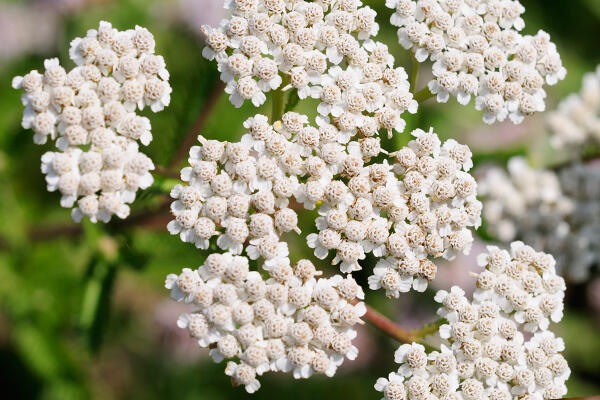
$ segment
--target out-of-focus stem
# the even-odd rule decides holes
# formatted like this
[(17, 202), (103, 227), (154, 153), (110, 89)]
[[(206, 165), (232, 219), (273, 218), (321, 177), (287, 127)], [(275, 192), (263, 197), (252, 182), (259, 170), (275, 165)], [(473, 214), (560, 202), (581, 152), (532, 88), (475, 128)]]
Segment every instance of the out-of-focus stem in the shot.
[(428, 87), (426, 87), (421, 90), (416, 93), (415, 93), (413, 98), (419, 103), (420, 103), (426, 100), (435, 96), (435, 94), (431, 93), (431, 92)]
[(190, 148), (194, 145), (197, 137), (208, 118), (211, 114), (214, 107), (224, 91), (224, 83), (218, 80), (211, 91), (207, 100), (203, 105), (195, 121), (184, 137), (175, 155), (169, 164), (169, 168), (174, 169), (178, 167), (182, 160), (186, 158)]
[(411, 52), (410, 51), (411, 56), (412, 66), (410, 80), (410, 91), (414, 93), (414, 92), (416, 88), (416, 83), (417, 83), (420, 64), (416, 59), (413, 53)]
[(161, 175), (168, 178), (180, 180), (180, 176), (178, 172), (168, 168), (161, 165), (156, 165), (155, 168), (155, 174)]

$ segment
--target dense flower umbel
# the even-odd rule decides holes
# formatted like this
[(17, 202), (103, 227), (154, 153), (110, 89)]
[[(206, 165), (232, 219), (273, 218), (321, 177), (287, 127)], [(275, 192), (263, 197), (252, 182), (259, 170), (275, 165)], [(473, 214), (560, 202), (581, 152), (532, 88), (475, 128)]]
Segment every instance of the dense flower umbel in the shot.
[(179, 316), (178, 325), (182, 328), (187, 329), (202, 348), (211, 348), (210, 355), (216, 363), (227, 360), (225, 373), (231, 376), (233, 385), (244, 385), (247, 392), (252, 393), (260, 387), (257, 377), (268, 371), (279, 372), (292, 372), (295, 379), (308, 378), (314, 373), (333, 376), (345, 358), (354, 359), (357, 355), (357, 348), (351, 344), (357, 332), (352, 328), (366, 311), (363, 302), (353, 304), (355, 299), (364, 298), (362, 290), (351, 277), (343, 278), (338, 275), (328, 279), (315, 279), (319, 273), (309, 260), (300, 260), (292, 269), (288, 258), (281, 258), (276, 266), (262, 266), (270, 271), (268, 280), (263, 279), (258, 271), (250, 271), (248, 258), (226, 253), (209, 255), (204, 264), (196, 270), (186, 269), (179, 275), (172, 274), (167, 277), (166, 286), (174, 299), (195, 305), (194, 312)]
[[(257, 115), (247, 120), (244, 125), (250, 131), (237, 143), (226, 143), (200, 138), (203, 145), (192, 148), (189, 161), (191, 166), (182, 169), (182, 178), (189, 186), (177, 185), (171, 193), (175, 200), (171, 208), (175, 219), (168, 224), (169, 231), (203, 249), (208, 249), (211, 237), (217, 236), (216, 244), (222, 249), (240, 255), (244, 250), (251, 259), (263, 258), (267, 267), (288, 256), (287, 244), (279, 241), (281, 234), (294, 230), (298, 233), (296, 212), (290, 208), (290, 199), (300, 203), (307, 209), (314, 209), (318, 204), (317, 233), (308, 234), (305, 239), (317, 258), (324, 259), (333, 251), (332, 264), (339, 264), (341, 273), (350, 273), (361, 269), (360, 262), (367, 252), (381, 258), (368, 281), (372, 289), (384, 288), (388, 296), (396, 296), (413, 288), (422, 292), (436, 275), (436, 267), (427, 257), (452, 259), (458, 253), (468, 253), (473, 239), (470, 229), (480, 225), (481, 204), (476, 198), (476, 183), (468, 171), (472, 166), (470, 149), (451, 139), (442, 145), (436, 133), (413, 130), (414, 139), (407, 147), (389, 156), (380, 148), (378, 138), (368, 137), (348, 142), (333, 125), (325, 124), (318, 129), (307, 125), (307, 117), (291, 112), (283, 115), (283, 119), (270, 126), (265, 116)], [(392, 163), (373, 161), (380, 154), (392, 159)]]
[[(77, 200), (78, 207), (73, 210), (73, 218), (78, 221), (85, 215), (93, 221), (97, 219), (107, 222), (113, 214), (125, 219), (130, 212), (127, 204), (134, 200), (137, 189), (149, 187), (153, 180), (148, 171), (154, 168), (151, 160), (138, 151), (137, 140), (146, 146), (152, 138), (149, 118), (137, 116), (136, 110), (148, 106), (156, 113), (169, 104), (171, 89), (168, 83), (169, 75), (162, 57), (154, 54), (154, 38), (147, 29), (137, 26), (134, 30), (118, 31), (110, 23), (101, 21), (98, 29), (89, 30), (85, 38), (76, 38), (71, 42), (70, 57), (77, 66), (68, 72), (60, 65), (58, 59), (49, 59), (44, 62), (45, 72), (41, 74), (35, 70), (22, 77), (15, 77), (12, 82), (14, 89), (23, 89), (22, 101), (25, 107), (22, 122), (23, 128), (34, 130), (34, 143), (43, 144), (49, 139), (55, 140), (59, 153), (46, 153), (42, 159), (42, 171), (47, 174), (48, 190), (58, 190), (62, 193), (61, 206), (71, 208)], [(90, 150), (79, 150), (84, 146)]]
[(523, 158), (512, 158), (508, 164), (508, 175), (503, 169), (496, 167), (492, 168), (483, 176), (480, 193), (484, 196), (484, 214), (489, 232), (504, 243), (519, 238), (556, 256), (558, 269), (570, 280), (580, 282), (588, 278), (591, 270), (600, 260), (600, 221), (597, 200), (600, 195), (600, 166), (594, 163), (585, 165), (575, 164), (565, 166), (558, 171), (533, 169)]
[[(470, 302), (459, 287), (453, 287), (450, 292), (439, 290), (434, 299), (443, 305), (437, 313), (448, 321), (441, 326), (437, 335), (442, 344), (440, 350), (427, 353), (422, 345), (414, 343), (402, 345), (395, 353), (395, 360), (400, 366), (397, 372), (392, 372), (388, 378), (378, 378), (375, 388), (383, 393), (386, 400), (448, 399), (476, 400), (485, 398), (494, 399), (554, 399), (563, 397), (567, 391), (565, 384), (570, 372), (567, 362), (560, 352), (564, 349), (564, 341), (548, 330), (549, 319), (555, 322), (561, 321), (565, 286), (563, 280), (555, 274), (553, 256), (533, 250), (521, 242), (512, 242), (510, 253), (493, 246), (488, 246), (488, 252), (478, 256), (479, 265), (486, 267), (477, 277), (477, 288)], [(533, 332), (532, 336), (525, 336), (523, 332)]]
[(390, 23), (399, 27), (398, 36), (400, 44), (411, 51), (418, 62), (423, 62), (429, 57), (433, 62), (433, 80), (428, 83), (429, 90), (436, 95), (439, 102), (446, 102), (450, 96), (456, 97), (459, 103), (466, 105), (475, 96), (475, 108), (484, 111), (483, 120), (487, 123), (504, 120), (508, 117), (513, 123), (520, 123), (525, 116), (545, 110), (545, 97), (544, 84), (553, 85), (564, 77), (566, 72), (555, 46), (550, 40), (549, 35), (541, 30), (534, 36), (519, 34), (525, 23), (520, 15), (526, 10), (517, 0), (387, 0), (385, 5), (395, 10)]
[(320, 84), (321, 75), (325, 73), (331, 65), (343, 64), (360, 66), (368, 62), (369, 56), (362, 43), (378, 32), (378, 25), (374, 21), (375, 13), (369, 6), (363, 7), (360, 1), (354, 0), (312, 2), (281, 0), (236, 0), (225, 2), (225, 7), (230, 9), (232, 15), (215, 28), (207, 26), (203, 27), (207, 45), (203, 52), (204, 57), (218, 61), (222, 80), (226, 83), (231, 102), (238, 108), (246, 100), (251, 100), (256, 107), (265, 101), (264, 93), (279, 88), (282, 83), (281, 72), (289, 76), (290, 87), (298, 88), (299, 97), (316, 96), (315, 85)]
[(583, 146), (590, 143), (596, 144), (600, 143), (600, 65), (595, 72), (588, 73), (584, 76), (580, 92), (572, 94), (565, 98), (559, 105), (557, 109), (548, 114), (547, 118), (547, 122), (553, 134), (551, 140), (552, 145), (558, 149), (563, 149), (567, 148), (576, 152), (582, 149)]

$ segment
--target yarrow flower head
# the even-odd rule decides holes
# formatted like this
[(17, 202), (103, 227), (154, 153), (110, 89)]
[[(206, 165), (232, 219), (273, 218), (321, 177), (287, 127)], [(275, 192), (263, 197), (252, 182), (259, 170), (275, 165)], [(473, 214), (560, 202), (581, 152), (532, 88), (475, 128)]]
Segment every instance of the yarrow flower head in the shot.
[[(560, 352), (564, 350), (564, 341), (548, 330), (550, 318), (553, 322), (561, 321), (565, 286), (563, 280), (556, 275), (552, 256), (536, 251), (520, 242), (513, 242), (510, 252), (490, 245), (487, 253), (479, 255), (478, 262), (485, 269), (478, 274), (476, 290), (470, 302), (460, 288), (454, 286), (449, 293), (443, 290), (436, 293), (435, 300), (442, 305), (437, 313), (448, 322), (440, 326), (437, 336), (441, 343), (440, 350), (427, 353), (422, 345), (414, 343), (400, 346), (395, 355), (395, 360), (400, 366), (397, 372), (393, 372), (386, 378), (379, 378), (374, 388), (383, 393), (385, 400), (440, 398), (489, 399), (554, 399), (563, 397), (567, 391), (565, 382), (571, 373), (567, 362)], [(532, 336), (525, 336), (524, 332), (533, 332)]]
[(138, 150), (137, 140), (146, 146), (152, 139), (150, 119), (136, 115), (136, 111), (148, 106), (156, 113), (169, 104), (171, 89), (168, 82), (169, 75), (163, 57), (154, 54), (155, 43), (152, 35), (147, 29), (137, 26), (134, 30), (119, 31), (103, 20), (98, 29), (89, 30), (86, 37), (73, 39), (69, 54), (76, 67), (67, 72), (56, 59), (44, 60), (44, 74), (34, 70), (22, 77), (16, 76), (11, 85), (16, 89), (23, 89), (22, 102), (25, 107), (22, 122), (23, 128), (34, 130), (33, 140), (37, 144), (45, 144), (49, 138), (55, 140), (59, 152), (47, 152), (42, 158), (42, 167), (50, 191), (59, 190), (62, 196), (60, 205), (70, 208), (77, 204), (71, 214), (77, 222), (85, 215), (95, 222), (98, 218), (106, 223), (113, 214), (124, 219), (129, 213), (128, 203), (134, 201), (136, 190), (147, 188), (154, 181), (149, 172), (154, 168), (152, 161)]
[(374, 21), (375, 13), (369, 6), (363, 7), (360, 1), (353, 0), (309, 2), (305, 1), (267, 0), (238, 0), (225, 2), (225, 7), (231, 11), (231, 16), (216, 27), (203, 26), (206, 43), (203, 53), (204, 58), (218, 61), (222, 80), (227, 83), (227, 91), (233, 104), (238, 107), (246, 100), (251, 100), (256, 107), (265, 101), (264, 93), (279, 88), (282, 84), (281, 71), (289, 78), (289, 86), (297, 88), (300, 98), (316, 95), (311, 87), (320, 83), (320, 76), (325, 73), (330, 65), (338, 65), (343, 61), (349, 64), (367, 63), (368, 55), (360, 43), (378, 33), (378, 25)]
[(484, 215), (488, 232), (504, 243), (517, 239), (523, 240), (556, 256), (558, 270), (571, 281), (581, 282), (588, 278), (591, 270), (598, 262), (600, 255), (597, 250), (600, 245), (599, 239), (600, 223), (595, 205), (600, 192), (600, 168), (595, 164), (580, 164), (576, 163), (564, 166), (557, 171), (532, 168), (524, 158), (517, 157), (509, 160), (507, 172), (498, 167), (491, 168), (482, 175), (480, 195), (484, 198)]
[(595, 71), (584, 75), (580, 93), (573, 93), (561, 101), (557, 109), (547, 114), (546, 121), (552, 133), (551, 144), (557, 149), (568, 149), (575, 152), (581, 149), (584, 145), (592, 143), (597, 145), (600, 141), (600, 65)]
[[(408, 146), (395, 153), (395, 161), (386, 178), (386, 189), (395, 194), (392, 202), (382, 204), (380, 198), (386, 198), (385, 190), (374, 185), (375, 211), (381, 213), (376, 217), (391, 229), (385, 233), (382, 247), (372, 249), (376, 257), (385, 257), (378, 262), (369, 280), (370, 289), (384, 288), (388, 296), (398, 297), (399, 293), (408, 291), (411, 287), (418, 291), (425, 291), (428, 282), (435, 278), (437, 267), (430, 259), (441, 258), (452, 260), (458, 253), (468, 254), (473, 240), (471, 230), (480, 226), (481, 203), (476, 199), (477, 185), (474, 179), (468, 172), (472, 165), (470, 148), (451, 139), (442, 144), (439, 138), (433, 131), (414, 130), (411, 134), (416, 138)], [(367, 228), (367, 251), (380, 243), (369, 234), (373, 228)]]
[(508, 118), (515, 123), (520, 123), (525, 116), (544, 111), (546, 94), (544, 84), (553, 85), (565, 77), (566, 71), (554, 44), (547, 33), (541, 30), (534, 36), (518, 33), (525, 27), (521, 14), (526, 10), (517, 0), (387, 0), (385, 5), (395, 10), (390, 22), (398, 28), (398, 39), (401, 45), (412, 52), (417, 62), (425, 62), (429, 57), (434, 63), (432, 69), (434, 77), (428, 84), (429, 91), (437, 96), (437, 102), (446, 102), (452, 95), (461, 104), (466, 105), (475, 96), (475, 108), (484, 111), (483, 121), (490, 124)]
[(268, 265), (288, 256), (287, 243), (279, 241), (280, 235), (292, 231), (299, 232), (297, 212), (288, 207), (289, 201), (299, 184), (298, 177), (305, 174), (304, 159), (301, 155), (302, 146), (289, 140), (291, 136), (290, 128), (296, 132), (306, 130), (307, 118), (295, 113), (286, 113), (276, 129), (268, 122), (266, 117), (259, 114), (247, 120), (244, 125), (250, 130), (238, 143), (228, 143), (199, 137), (202, 146), (194, 146), (190, 151), (189, 166), (181, 170), (181, 179), (189, 185), (176, 185), (170, 194), (175, 200), (170, 207), (175, 218), (167, 225), (171, 234), (179, 234), (183, 242), (193, 242), (199, 249), (207, 249), (211, 238), (216, 235), (217, 245), (222, 249), (240, 255), (244, 249), (252, 260), (262, 256)]
[(250, 270), (248, 258), (227, 253), (221, 254), (216, 253), (208, 256), (204, 264), (196, 270), (184, 269), (180, 275), (171, 274), (167, 277), (166, 286), (175, 300), (194, 305), (194, 311), (179, 316), (178, 327), (188, 330), (202, 348), (211, 348), (210, 355), (216, 363), (227, 360), (225, 373), (232, 377), (233, 386), (244, 385), (247, 392), (252, 393), (261, 388), (257, 377), (267, 372), (291, 372), (296, 379), (305, 379), (314, 374), (324, 374), (331, 377), (346, 358), (352, 360), (357, 356), (357, 348), (351, 343), (357, 332), (352, 328), (366, 311), (363, 302), (354, 302), (364, 296), (361, 289), (351, 277), (345, 278), (338, 275), (327, 279), (316, 279), (318, 272), (309, 260), (301, 260), (292, 268), (289, 263), (289, 259), (281, 260), (276, 269), (263, 265), (263, 269), (269, 269), (268, 279), (263, 279), (260, 272)]

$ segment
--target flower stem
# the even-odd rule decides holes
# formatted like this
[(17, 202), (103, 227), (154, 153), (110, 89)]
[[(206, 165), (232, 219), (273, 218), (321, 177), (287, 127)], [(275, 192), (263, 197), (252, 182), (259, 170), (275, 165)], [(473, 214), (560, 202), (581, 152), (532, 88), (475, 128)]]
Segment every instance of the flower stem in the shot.
[(289, 79), (287, 74), (282, 77), (282, 82), (279, 88), (272, 91), (272, 104), (271, 123), (280, 120), (283, 114), (284, 110), (284, 101), (285, 93), (283, 89), (288, 83)]
[(272, 98), (272, 106), (271, 121), (272, 123), (280, 119), (283, 113), (283, 105), (284, 93), (281, 89), (277, 89), (272, 92), (273, 93)]
[(364, 317), (370, 324), (389, 336), (403, 343), (411, 343), (416, 340), (412, 332), (396, 324), (369, 306), (365, 304), (367, 310)]
[(420, 65), (420, 64), (416, 59), (414, 55), (411, 50), (410, 54), (411, 56), (412, 66), (410, 80), (410, 91), (414, 93), (416, 87)]
[[(407, 343), (418, 342), (426, 336), (434, 333), (438, 331), (439, 327), (445, 320), (440, 320), (428, 325), (425, 325), (422, 329), (410, 330), (406, 329), (395, 323), (365, 303), (366, 311), (364, 319), (376, 328), (392, 338), (397, 340), (402, 343)], [(356, 304), (357, 300), (352, 303)]]
[(161, 165), (155, 165), (155, 174), (164, 176), (164, 177), (172, 179), (180, 180), (180, 174), (172, 169)]
[(435, 96), (435, 94), (431, 93), (431, 92), (428, 87), (426, 87), (421, 90), (415, 93), (413, 98), (419, 103), (421, 103), (426, 100)]

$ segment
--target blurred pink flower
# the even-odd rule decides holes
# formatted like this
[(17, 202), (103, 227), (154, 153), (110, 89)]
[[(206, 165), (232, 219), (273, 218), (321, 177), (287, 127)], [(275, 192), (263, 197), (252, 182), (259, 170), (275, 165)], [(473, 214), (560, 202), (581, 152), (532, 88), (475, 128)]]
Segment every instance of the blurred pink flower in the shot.
[(171, 301), (162, 301), (156, 305), (153, 317), (156, 330), (156, 335), (160, 349), (175, 361), (182, 364), (191, 364), (196, 362), (201, 359), (206, 357), (208, 353), (202, 350), (198, 345), (195, 339), (191, 338), (187, 330), (181, 329), (177, 326), (176, 322), (180, 314), (190, 311), (190, 307), (180, 303), (175, 303)]
[(0, 62), (12, 59), (26, 53), (37, 53), (46, 51), (54, 45), (57, 34), (58, 24), (58, 13), (51, 7), (41, 4), (14, 4), (0, 3), (0, 35), (3, 39), (0, 49)]
[(365, 325), (354, 326), (357, 332), (357, 336), (351, 343), (358, 348), (358, 357), (354, 360), (346, 360), (340, 368), (340, 372), (346, 373), (368, 367), (376, 354), (376, 344), (370, 330), (365, 327)]
[(453, 261), (440, 263), (439, 262), (437, 275), (431, 284), (436, 290), (447, 290), (454, 285), (458, 285), (469, 295), (474, 291), (475, 285), (475, 278), (470, 273), (472, 272), (477, 273), (482, 269), (477, 264), (477, 255), (486, 251), (486, 244), (476, 238), (474, 241), (469, 255), (459, 254)]
[(205, 24), (216, 26), (224, 16), (224, 11), (222, 1), (206, 0), (179, 0), (179, 13), (182, 20), (187, 23), (192, 30), (199, 34), (201, 26)]

